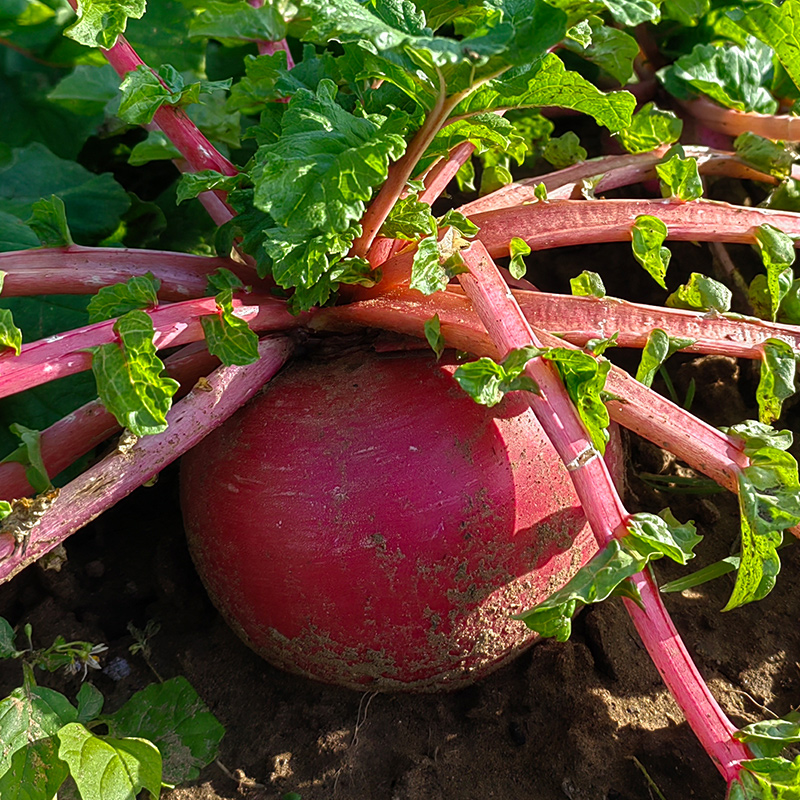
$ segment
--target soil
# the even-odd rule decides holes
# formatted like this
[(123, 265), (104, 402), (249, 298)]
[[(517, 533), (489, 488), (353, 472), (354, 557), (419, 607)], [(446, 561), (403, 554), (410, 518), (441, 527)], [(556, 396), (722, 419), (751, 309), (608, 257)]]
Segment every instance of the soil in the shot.
[[(177, 501), (177, 468), (169, 468), (154, 487), (141, 489), (66, 543), (67, 559), (58, 572), (34, 566), (0, 589), (0, 613), (13, 623), (32, 622), (35, 644), (48, 645), (56, 635), (108, 644), (104, 670), (89, 675), (112, 710), (154, 679), (151, 667), (163, 676), (185, 675), (227, 729), (217, 762), (207, 767), (195, 783), (164, 793), (165, 800), (270, 800), (299, 795), (304, 800), (486, 800), (490, 798), (545, 800), (632, 800), (724, 797), (725, 786), (662, 685), (619, 601), (590, 608), (579, 615), (569, 643), (540, 642), (507, 666), (471, 687), (448, 694), (380, 694), (336, 688), (281, 672), (262, 661), (234, 636), (211, 605), (188, 557)], [(790, 578), (800, 572), (800, 547), (782, 550), (783, 571), (776, 589), (762, 602), (720, 615), (733, 583), (728, 577), (665, 599), (675, 621), (717, 699), (738, 726), (800, 707), (800, 598)], [(642, 472), (678, 475), (692, 474), (666, 453), (640, 440), (629, 440), (629, 506), (633, 510), (671, 507), (679, 519), (694, 518), (704, 538), (694, 568), (719, 560), (736, 549), (738, 517), (735, 498), (726, 494), (682, 495), (651, 489), (637, 476)], [(753, 415), (753, 371), (726, 358), (676, 358), (671, 374), (681, 397), (693, 377), (700, 388), (692, 410), (715, 424), (731, 424)], [(152, 639), (149, 661), (130, 653), (129, 621), (143, 629), (150, 619), (161, 625)], [(39, 674), (40, 681), (75, 697), (80, 679), (59, 674)], [(0, 697), (19, 684), (19, 665), (0, 661)], [(683, 575), (682, 569), (659, 562), (655, 567), (660, 582)], [(796, 428), (796, 412), (790, 409), (781, 425)], [(121, 678), (123, 660), (130, 672)]]

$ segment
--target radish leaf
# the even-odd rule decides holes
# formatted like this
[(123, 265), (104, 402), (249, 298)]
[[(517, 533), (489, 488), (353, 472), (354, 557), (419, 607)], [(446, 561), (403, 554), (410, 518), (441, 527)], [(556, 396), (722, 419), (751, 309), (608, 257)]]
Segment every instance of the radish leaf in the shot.
[(258, 337), (250, 328), (247, 322), (233, 313), (232, 300), (233, 289), (229, 288), (218, 293), (215, 298), (219, 314), (201, 317), (201, 322), (209, 352), (216, 356), (226, 365), (245, 365), (258, 361)]
[(21, 353), (22, 339), (22, 331), (15, 325), (12, 312), (8, 309), (4, 308), (0, 308), (0, 348), (12, 348), (17, 356)]
[(574, 42), (567, 38), (564, 43), (565, 48), (603, 69), (623, 86), (633, 77), (633, 62), (639, 51), (639, 46), (634, 37), (623, 31), (604, 24), (601, 18), (591, 15), (584, 23), (588, 31), (583, 42), (573, 36)]
[(762, 137), (750, 132), (746, 132), (739, 135), (734, 142), (734, 148), (739, 158), (763, 172), (782, 179), (788, 178), (791, 173), (792, 165), (796, 157), (796, 153), (789, 149), (783, 141), (775, 141)]
[(676, 291), (669, 295), (665, 303), (668, 307), (701, 311), (713, 310), (723, 313), (730, 311), (732, 293), (726, 286), (700, 273), (691, 273), (688, 283), (680, 286)]
[(783, 539), (782, 531), (800, 522), (800, 484), (796, 460), (783, 450), (791, 445), (792, 437), (788, 431), (775, 431), (762, 423), (751, 421), (723, 430), (727, 433), (742, 437), (745, 442), (744, 452), (751, 463), (741, 470), (738, 477), (742, 548), (741, 561), (732, 595), (723, 611), (765, 597), (773, 588), (780, 566), (777, 550)]
[(492, 407), (500, 402), (505, 394), (510, 391), (526, 391), (538, 393), (539, 389), (535, 382), (524, 373), (525, 366), (529, 360), (541, 353), (538, 349), (532, 347), (519, 350), (512, 350), (501, 365), (487, 357), (459, 366), (453, 375), (461, 387), (465, 391), (479, 404)]
[(769, 339), (763, 344), (760, 378), (757, 393), (757, 398), (759, 409), (759, 419), (762, 423), (770, 424), (780, 416), (783, 401), (792, 396), (795, 392), (796, 355), (792, 347), (786, 342), (776, 339)]
[(438, 361), (445, 349), (446, 343), (441, 331), (440, 321), (438, 313), (430, 319), (425, 321), (424, 328), (426, 339), (436, 355)]
[(259, 7), (255, 7), (244, 1), (232, 3), (213, 0), (204, 4), (202, 10), (191, 22), (189, 28), (189, 38), (212, 38), (226, 44), (233, 44), (250, 41), (262, 41), (278, 42), (286, 36), (286, 24), (277, 6), (267, 3)]
[(604, 359), (597, 359), (585, 351), (563, 348), (551, 348), (541, 352), (542, 357), (554, 362), (567, 390), (594, 445), (603, 454), (608, 438), (607, 428), (610, 422), (608, 411), (602, 399), (602, 394), (611, 363)]
[(570, 637), (572, 617), (581, 606), (602, 601), (613, 595), (626, 596), (638, 601), (638, 592), (626, 580), (646, 568), (650, 561), (666, 556), (682, 564), (694, 557), (693, 549), (700, 540), (692, 523), (680, 524), (667, 508), (657, 515), (643, 513), (630, 516), (628, 534), (621, 539), (613, 539), (572, 577), (566, 585), (537, 606), (513, 617), (525, 622), (528, 627), (546, 637), (555, 637), (559, 641), (565, 641)]
[(508, 108), (554, 106), (576, 110), (589, 115), (613, 132), (629, 127), (635, 105), (635, 99), (629, 92), (621, 91), (605, 94), (576, 72), (566, 70), (562, 61), (554, 54), (549, 54), (539, 61), (527, 66), (509, 70), (500, 78), (490, 81), (475, 91), (457, 106), (454, 113), (458, 116)]
[(415, 241), (425, 235), (437, 235), (437, 224), (428, 204), (418, 200), (415, 195), (410, 195), (397, 201), (380, 229), (380, 235), (388, 238)]
[(81, 0), (78, 19), (64, 31), (66, 35), (83, 45), (108, 49), (114, 45), (121, 34), (125, 32), (128, 18), (141, 18), (145, 13), (146, 0)]
[(125, 282), (101, 288), (91, 299), (87, 307), (90, 324), (121, 316), (133, 310), (155, 309), (158, 305), (157, 293), (161, 282), (150, 273), (143, 276), (134, 276)]
[(171, 399), (179, 387), (178, 383), (170, 378), (160, 376), (164, 366), (156, 354), (153, 324), (151, 319), (144, 311), (130, 311), (115, 323), (114, 330), (120, 338), (121, 344), (111, 343), (92, 348), (92, 367), (101, 401), (123, 427), (127, 427), (137, 436), (161, 433), (167, 428), (166, 415), (171, 406)]
[(778, 105), (764, 86), (766, 76), (772, 69), (771, 51), (752, 38), (745, 48), (730, 44), (719, 46), (711, 44), (697, 44), (689, 54), (680, 57), (674, 64), (659, 71), (658, 75), (667, 90), (680, 99), (687, 99), (695, 93), (704, 93), (722, 106), (745, 112), (774, 113)]
[(521, 279), (526, 275), (527, 268), (523, 257), (531, 253), (531, 248), (523, 239), (516, 237), (512, 237), (509, 244), (510, 256), (509, 271), (514, 278)]
[(606, 297), (606, 290), (600, 275), (590, 271), (583, 271), (580, 275), (570, 279), (571, 294), (575, 296), (591, 296), (601, 298)]
[(770, 47), (796, 86), (800, 86), (800, 59), (797, 54), (800, 50), (800, 5), (794, 0), (789, 0), (780, 6), (774, 6), (770, 3), (749, 5), (745, 8), (735, 8), (728, 12), (728, 16), (747, 32), (755, 36)]
[(562, 169), (587, 159), (587, 151), (580, 144), (578, 136), (572, 131), (568, 131), (560, 137), (551, 137), (544, 150), (543, 157), (557, 169)]
[(410, 284), (410, 288), (415, 289), (426, 296), (445, 289), (451, 276), (441, 261), (439, 244), (435, 236), (428, 236), (419, 242), (413, 257)]
[(697, 159), (693, 158), (682, 158), (678, 152), (656, 166), (656, 171), (660, 179), (662, 196), (686, 202), (699, 199), (703, 194), (703, 188), (698, 169)]
[(21, 445), (14, 451), (0, 461), (0, 463), (15, 462), (23, 464), (25, 468), (26, 479), (38, 495), (53, 488), (52, 483), (43, 462), (40, 446), (40, 432), (26, 427), (18, 423), (14, 423), (10, 427), (11, 433), (20, 439)]
[(682, 337), (670, 337), (664, 330), (656, 328), (648, 336), (647, 341), (642, 351), (641, 361), (635, 379), (649, 387), (651, 386), (656, 373), (667, 359), (676, 352), (692, 344), (694, 340)]
[(654, 103), (649, 102), (634, 114), (630, 126), (618, 132), (617, 137), (621, 145), (629, 152), (634, 154), (650, 151), (663, 144), (672, 144), (680, 138), (684, 122), (672, 112), (659, 109)]
[(662, 245), (668, 234), (668, 230), (666, 224), (656, 217), (649, 215), (641, 215), (636, 218), (631, 232), (633, 253), (637, 260), (662, 288), (667, 288), (664, 280), (671, 256), (670, 250)]
[(796, 255), (792, 238), (773, 226), (766, 224), (762, 224), (755, 230), (755, 236), (767, 274), (767, 287), (769, 296), (770, 314), (770, 319), (775, 320), (781, 300), (788, 291), (791, 284), (791, 273), (788, 277), (784, 274), (794, 262)]
[(31, 210), (31, 216), (27, 221), (28, 226), (34, 231), (43, 246), (48, 247), (67, 247), (73, 244), (66, 216), (66, 210), (63, 200), (55, 194), (48, 199), (42, 199), (33, 203)]

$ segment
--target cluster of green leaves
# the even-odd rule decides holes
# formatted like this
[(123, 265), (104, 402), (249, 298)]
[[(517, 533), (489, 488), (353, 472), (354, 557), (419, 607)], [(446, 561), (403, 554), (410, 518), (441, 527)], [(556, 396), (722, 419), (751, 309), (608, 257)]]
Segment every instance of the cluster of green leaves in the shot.
[(15, 631), (7, 621), (0, 617), (0, 658), (21, 660), (24, 684), (0, 702), (0, 739), (4, 744), (0, 757), (0, 793), (4, 797), (24, 797), (28, 800), (52, 800), (70, 777), (83, 800), (129, 800), (145, 790), (158, 799), (162, 786), (171, 787), (197, 777), (201, 768), (214, 760), (224, 729), (183, 677), (152, 685), (133, 695), (120, 709), (110, 714), (103, 714), (104, 697), (90, 682), (82, 683), (75, 706), (62, 693), (36, 684), (33, 667), (53, 672), (62, 668), (72, 673), (100, 667), (96, 657), (107, 648), (84, 642), (66, 642), (61, 636), (48, 648), (37, 650), (32, 647), (30, 625), (24, 628), (27, 647), (17, 648)]
[(787, 452), (792, 443), (792, 434), (789, 430), (777, 431), (761, 422), (750, 421), (725, 429), (727, 433), (740, 437), (744, 442), (744, 452), (751, 463), (738, 474), (738, 489), (741, 523), (741, 560), (732, 594), (724, 610), (729, 610), (766, 596), (774, 586), (781, 565), (777, 550), (783, 542), (783, 531), (800, 523), (800, 486), (797, 461)]
[(607, 359), (599, 357), (601, 351), (596, 350), (594, 355), (581, 350), (569, 348), (537, 348), (532, 346), (512, 350), (500, 364), (487, 356), (460, 366), (453, 375), (461, 387), (479, 404), (491, 407), (500, 402), (508, 391), (525, 391), (539, 393), (538, 385), (524, 373), (526, 366), (531, 359), (540, 357), (549, 361), (556, 367), (588, 433), (594, 446), (600, 453), (604, 453), (608, 437), (609, 416), (603, 400), (605, 381), (612, 364)]
[[(232, 87), (228, 107), (259, 118), (246, 132), (258, 145), (229, 199), (239, 214), (219, 240), (226, 244), (236, 237), (255, 259), (262, 275), (271, 274), (279, 285), (292, 292), (292, 303), (298, 310), (326, 302), (342, 282), (362, 282), (369, 269), (347, 257), (367, 205), (387, 177), (389, 164), (401, 158), (414, 134), (422, 129), (425, 148), (414, 152), (408, 174), (418, 174), (461, 142), (472, 142), (483, 165), (483, 190), (510, 181), (509, 158), (521, 163), (534, 149), (534, 142), (547, 136), (546, 124), (538, 114), (519, 111), (555, 104), (587, 113), (614, 132), (628, 126), (633, 108), (633, 96), (623, 92), (604, 94), (577, 72), (569, 71), (548, 49), (566, 37), (572, 14), (547, 4), (498, 2), (435, 6), (338, 0), (332, 3), (307, 2), (297, 4), (302, 26), (288, 28), (316, 48), (305, 47), (301, 61), (288, 71), (285, 52), (248, 58), (245, 77)], [(182, 198), (219, 186), (222, 175), (187, 176)], [(416, 221), (401, 227), (408, 203), (390, 223), (395, 236), (419, 241), (421, 231)], [(419, 259), (430, 273), (435, 255), (434, 243), (421, 239)], [(150, 102), (132, 86), (125, 104)], [(490, 113), (515, 108), (510, 120)], [(609, 30), (597, 17), (592, 33)], [(467, 170), (459, 175), (463, 186), (471, 180)], [(232, 3), (231, 18), (244, 10)], [(428, 277), (420, 285), (435, 286)]]
[(733, 736), (746, 743), (756, 758), (742, 762), (743, 769), (738, 784), (732, 786), (728, 796), (730, 800), (759, 800), (763, 798), (774, 798), (778, 800), (793, 800), (800, 795), (800, 755), (790, 758), (781, 755), (787, 747), (796, 747), (800, 741), (800, 712), (794, 711), (781, 718), (753, 723), (736, 732)]
[(658, 515), (642, 513), (629, 516), (626, 536), (614, 539), (577, 572), (566, 585), (536, 606), (515, 616), (541, 635), (563, 641), (568, 640), (572, 630), (572, 618), (577, 610), (584, 605), (600, 602), (612, 596), (622, 596), (638, 601), (638, 592), (629, 579), (646, 568), (651, 561), (666, 556), (680, 564), (685, 564), (694, 556), (693, 549), (701, 539), (692, 522), (680, 524), (666, 508)]

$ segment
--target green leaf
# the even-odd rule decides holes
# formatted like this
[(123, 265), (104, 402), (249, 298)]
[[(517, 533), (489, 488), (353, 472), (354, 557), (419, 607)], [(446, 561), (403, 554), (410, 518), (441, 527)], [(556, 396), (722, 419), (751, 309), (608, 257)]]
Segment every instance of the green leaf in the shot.
[(626, 32), (604, 24), (602, 18), (591, 16), (584, 22), (589, 31), (588, 36), (584, 39), (585, 45), (579, 40), (571, 41), (566, 39), (563, 46), (604, 70), (624, 86), (633, 77), (633, 62), (639, 52), (639, 46), (635, 38)]
[(562, 61), (554, 54), (549, 54), (541, 60), (521, 68), (509, 70), (500, 78), (490, 81), (484, 86), (476, 90), (455, 109), (454, 116), (460, 116), (508, 108), (552, 106), (571, 109), (590, 115), (600, 124), (615, 132), (629, 126), (635, 106), (635, 98), (629, 93), (624, 91), (603, 93), (590, 82), (575, 72), (567, 71)]
[(671, 256), (670, 250), (662, 245), (668, 234), (668, 230), (666, 224), (656, 217), (649, 215), (640, 215), (636, 219), (632, 228), (632, 247), (635, 258), (656, 281), (659, 285), (666, 289), (665, 277)]
[[(0, 659), (7, 659), (13, 657), (17, 652), (15, 645), (15, 636), (14, 629), (5, 618), (0, 617)], [(11, 508), (9, 503), (9, 514)]]
[(757, 398), (759, 409), (759, 419), (762, 423), (770, 424), (780, 416), (783, 402), (795, 393), (796, 354), (790, 344), (778, 339), (769, 338), (763, 344), (760, 378), (757, 390)]
[(226, 365), (244, 365), (253, 363), (259, 359), (257, 334), (251, 330), (247, 322), (234, 314), (232, 303), (233, 289), (229, 288), (218, 293), (215, 298), (218, 310), (218, 314), (201, 317), (201, 322), (209, 352), (216, 356)]
[(767, 756), (777, 756), (787, 747), (794, 744), (800, 743), (800, 712), (794, 711), (782, 718), (766, 720), (750, 724), (733, 734), (738, 740), (757, 745), (760, 755)]
[(788, 291), (791, 281), (781, 280), (782, 275), (794, 262), (796, 256), (793, 239), (778, 229), (767, 224), (762, 224), (755, 230), (755, 236), (767, 274), (767, 285), (770, 301), (770, 319), (774, 320), (782, 298)]
[(64, 31), (65, 35), (88, 47), (110, 49), (116, 42), (118, 37), (125, 32), (128, 18), (141, 18), (145, 13), (146, 0), (81, 0), (78, 13), (78, 19)]
[(110, 102), (117, 98), (120, 80), (110, 63), (100, 66), (80, 64), (57, 84), (47, 95), (48, 100), (76, 114), (87, 116), (103, 114)]
[(667, 508), (658, 515), (641, 513), (629, 516), (628, 533), (621, 539), (613, 539), (585, 565), (580, 569), (566, 585), (537, 606), (514, 617), (523, 620), (528, 627), (547, 637), (555, 636), (558, 641), (566, 641), (571, 633), (571, 620), (576, 610), (583, 605), (600, 602), (615, 594), (638, 599), (638, 593), (626, 580), (646, 568), (650, 561), (666, 556), (682, 564), (694, 557), (693, 548), (701, 541), (692, 522), (681, 524)]
[(405, 123), (400, 118), (378, 121), (349, 114), (335, 103), (337, 87), (327, 79), (321, 82), (316, 95), (302, 89), (291, 100), (282, 118), (282, 135), (277, 143), (260, 147), (256, 155), (256, 166), (253, 174), (256, 207), (267, 213), (278, 223), (285, 226), (308, 226), (314, 230), (330, 230), (341, 232), (359, 220), (372, 193), (386, 178), (389, 161), (401, 157), (406, 147), (401, 134)]
[(223, 267), (221, 267), (214, 272), (208, 275), (207, 280), (206, 296), (212, 296), (227, 289), (232, 289), (236, 290), (245, 288), (240, 278), (231, 271)]
[(78, 722), (84, 723), (92, 721), (100, 715), (104, 704), (104, 699), (102, 693), (89, 682), (83, 682), (77, 694), (78, 708)]
[(515, 279), (520, 279), (525, 276), (527, 268), (523, 257), (531, 253), (531, 248), (523, 239), (516, 237), (512, 237), (510, 241), (510, 257), (509, 270)]
[(660, 18), (660, 12), (657, 6), (648, 0), (601, 0), (602, 4), (607, 8), (615, 21), (624, 26), (631, 27), (647, 22), (658, 22)]
[(580, 144), (578, 136), (572, 131), (568, 131), (560, 137), (551, 137), (544, 150), (543, 157), (557, 169), (562, 169), (587, 159), (587, 151)]
[(133, 276), (128, 281), (110, 286), (103, 287), (91, 299), (88, 305), (89, 318), (90, 324), (121, 316), (133, 310), (155, 309), (158, 305), (157, 293), (161, 282), (150, 273), (143, 276)]
[(679, 287), (674, 293), (670, 294), (665, 303), (666, 307), (703, 311), (715, 310), (724, 313), (729, 312), (733, 293), (724, 285), (708, 277), (698, 273), (691, 273), (689, 282)]
[(189, 37), (194, 38), (212, 38), (227, 44), (235, 44), (239, 42), (256, 41), (278, 42), (286, 36), (286, 24), (277, 6), (267, 2), (260, 7), (253, 7), (245, 0), (237, 2), (220, 2), (213, 0), (204, 4), (202, 10), (192, 21), (189, 28)]
[(411, 275), (409, 286), (427, 296), (436, 292), (444, 290), (449, 282), (451, 276), (441, 262), (438, 240), (433, 236), (429, 236), (419, 242), (413, 257)]
[(419, 201), (415, 195), (409, 195), (398, 200), (392, 208), (380, 231), (380, 235), (388, 238), (415, 241), (421, 237), (428, 235), (437, 235), (437, 223), (431, 212), (430, 206), (426, 203)]
[(730, 556), (681, 578), (659, 586), (659, 592), (666, 593), (681, 592), (701, 585), (738, 569), (740, 564), (740, 558), (736, 556)]
[(469, 142), (474, 145), (475, 155), (480, 156), (488, 152), (500, 153), (514, 159), (518, 164), (522, 163), (527, 152), (527, 143), (512, 122), (495, 114), (477, 114), (468, 118), (458, 119), (448, 124), (437, 133), (416, 168), (416, 172), (422, 172), (430, 166), (435, 159), (448, 157), (453, 148), (465, 142)]
[(14, 323), (12, 312), (4, 308), (0, 308), (0, 347), (8, 348), (12, 348), (16, 355), (20, 355), (22, 343), (22, 332)]
[(641, 361), (636, 374), (636, 380), (650, 387), (657, 372), (668, 358), (676, 352), (692, 344), (694, 340), (683, 337), (670, 337), (664, 330), (656, 328), (652, 330), (642, 351)]
[(554, 362), (570, 397), (577, 410), (594, 446), (600, 453), (604, 453), (608, 437), (607, 429), (610, 423), (608, 411), (602, 399), (606, 378), (611, 366), (609, 361), (597, 358), (584, 351), (565, 348), (550, 348), (541, 353), (542, 357)]
[(792, 168), (796, 155), (783, 141), (775, 141), (762, 137), (750, 132), (746, 132), (739, 135), (734, 142), (734, 148), (739, 158), (746, 163), (767, 174), (772, 175), (780, 179), (784, 179), (790, 176)]
[(152, 161), (171, 160), (181, 157), (181, 153), (170, 141), (163, 132), (156, 130), (151, 130), (144, 141), (137, 143), (132, 149), (128, 158), (128, 163), (133, 166), (141, 166)]
[(92, 367), (101, 401), (123, 427), (127, 427), (137, 436), (161, 433), (167, 428), (166, 414), (171, 406), (172, 397), (179, 387), (178, 383), (170, 378), (160, 376), (164, 366), (155, 353), (153, 322), (146, 312), (134, 310), (119, 318), (113, 329), (120, 338), (121, 344), (109, 343), (92, 349)]
[(796, 86), (800, 86), (800, 21), (800, 7), (795, 0), (790, 0), (777, 7), (769, 3), (748, 5), (746, 10), (737, 8), (727, 14), (743, 29), (756, 37), (770, 47)]
[(4, 211), (23, 219), (30, 218), (35, 203), (45, 196), (58, 195), (64, 202), (69, 228), (77, 241), (93, 243), (114, 231), (118, 226), (120, 217), (128, 210), (130, 203), (128, 195), (109, 173), (98, 175), (91, 173), (78, 163), (58, 158), (40, 144), (35, 143), (23, 148), (13, 150), (11, 160), (0, 166), (0, 212)]
[(749, 760), (741, 762), (743, 768), (738, 777), (729, 787), (728, 800), (796, 800), (800, 795), (800, 756), (791, 762), (783, 758), (766, 758)]
[(201, 94), (208, 94), (219, 89), (226, 89), (231, 85), (229, 81), (214, 82), (200, 81), (185, 85), (183, 78), (172, 66), (164, 64), (155, 72), (146, 65), (140, 65), (134, 70), (127, 73), (120, 86), (121, 94), (118, 116), (129, 124), (148, 125), (156, 112), (163, 104), (177, 105), (185, 105), (198, 102)]
[(444, 337), (441, 332), (440, 321), (438, 313), (430, 319), (425, 321), (424, 328), (426, 339), (436, 355), (438, 361), (445, 349), (446, 343)]
[(4, 211), (0, 210), (0, 252), (5, 252), (35, 248), (40, 246), (40, 241), (33, 231), (17, 216)]
[(197, 778), (202, 768), (213, 761), (218, 752), (218, 745), (224, 734), (224, 728), (211, 713), (185, 678), (177, 677), (158, 684), (153, 684), (132, 696), (117, 712), (106, 718), (111, 732), (114, 736), (142, 737), (151, 741), (157, 746), (163, 757), (163, 782), (174, 785)]
[(745, 453), (750, 459), (750, 465), (742, 470), (738, 476), (742, 550), (741, 561), (732, 595), (723, 610), (727, 611), (744, 604), (765, 597), (774, 586), (781, 564), (776, 550), (782, 542), (784, 530), (800, 522), (800, 485), (798, 481), (797, 464), (792, 455), (770, 446), (756, 449), (745, 447)]
[(19, 796), (19, 792), (30, 787), (49, 797), (53, 796), (51, 789), (57, 789), (67, 776), (67, 767), (58, 757), (56, 735), (62, 726), (75, 721), (77, 717), (77, 711), (62, 694), (53, 690), (37, 686), (30, 681), (22, 688), (14, 690), (10, 696), (0, 701), (0, 741), (3, 745), (0, 751), (0, 786), (3, 790), (3, 798)]
[(585, 270), (577, 276), (570, 279), (571, 294), (575, 296), (591, 296), (601, 298), (606, 297), (606, 291), (601, 276), (594, 272)]
[(623, 540), (623, 547), (649, 561), (665, 556), (678, 563), (684, 565), (695, 556), (693, 549), (703, 538), (696, 533), (694, 522), (680, 523), (667, 507), (657, 515), (643, 512), (631, 515), (628, 521), (628, 533)]
[(531, 347), (511, 351), (501, 365), (487, 357), (459, 366), (455, 372), (454, 377), (462, 389), (468, 393), (476, 403), (490, 407), (498, 404), (508, 391), (526, 391), (538, 393), (538, 385), (524, 373), (526, 362), (540, 353), (536, 348)]
[(438, 227), (442, 228), (453, 227), (460, 237), (471, 238), (477, 235), (480, 229), (469, 219), (462, 213), (454, 209), (449, 209), (442, 217), (438, 218), (437, 223)]
[(690, 54), (682, 56), (672, 65), (659, 71), (658, 75), (669, 92), (681, 99), (687, 99), (694, 93), (704, 93), (722, 106), (745, 112), (774, 113), (777, 108), (777, 103), (764, 86), (772, 67), (770, 50), (752, 39), (745, 48), (730, 44), (720, 46), (709, 44), (697, 44)]
[(177, 197), (175, 201), (179, 204), (188, 199), (194, 198), (206, 191), (218, 190), (228, 192), (235, 188), (241, 180), (239, 176), (227, 176), (213, 170), (202, 170), (194, 173), (188, 172), (182, 174), (177, 186)]
[(578, 608), (593, 603), (601, 602), (616, 593), (623, 582), (642, 570), (645, 565), (643, 559), (625, 549), (620, 540), (614, 539), (575, 574), (566, 585), (534, 608), (513, 616), (544, 637), (554, 637), (559, 641), (567, 641), (572, 633), (571, 620)]
[(619, 333), (615, 332), (611, 337), (591, 339), (587, 341), (585, 348), (590, 352), (596, 356), (602, 355), (607, 349), (617, 346)]
[(28, 428), (18, 423), (13, 423), (10, 427), (11, 433), (21, 440), (21, 445), (14, 451), (3, 459), (0, 463), (16, 462), (24, 465), (26, 478), (37, 494), (45, 492), (53, 488), (52, 483), (43, 462), (40, 446), (40, 431)]
[(43, 246), (48, 247), (67, 247), (73, 244), (66, 216), (66, 210), (63, 200), (56, 195), (51, 195), (49, 199), (42, 199), (33, 203), (31, 217), (26, 221), (28, 226), (34, 231)]
[(687, 27), (696, 26), (709, 11), (710, 4), (710, 0), (665, 0), (661, 6), (661, 11), (664, 18), (676, 20), (682, 25)]
[(693, 158), (682, 159), (677, 153), (668, 160), (656, 165), (656, 171), (660, 179), (662, 196), (677, 199), (685, 202), (700, 199), (703, 194), (703, 186), (699, 173), (697, 160)]
[(134, 800), (142, 789), (146, 789), (157, 799), (160, 795), (162, 776), (162, 760), (159, 751), (152, 742), (139, 738), (128, 738), (118, 739), (95, 736), (80, 723), (74, 722), (63, 727), (57, 734), (60, 741), (59, 757), (66, 762), (83, 800)]
[(684, 122), (671, 111), (663, 111), (650, 101), (634, 114), (630, 126), (620, 131), (617, 135), (619, 142), (628, 152), (636, 154), (650, 151), (664, 144), (671, 144), (679, 140)]
[(720, 429), (725, 433), (739, 437), (744, 440), (744, 450), (746, 454), (766, 448), (773, 448), (785, 451), (789, 449), (793, 442), (793, 433), (788, 430), (777, 431), (771, 426), (755, 420), (748, 420), (740, 424)]

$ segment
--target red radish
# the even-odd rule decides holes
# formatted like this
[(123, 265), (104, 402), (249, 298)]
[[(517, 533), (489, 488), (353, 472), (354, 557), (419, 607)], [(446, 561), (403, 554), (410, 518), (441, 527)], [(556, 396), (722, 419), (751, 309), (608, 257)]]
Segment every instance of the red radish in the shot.
[(453, 381), (454, 364), (436, 363), (426, 355), (378, 356), (361, 353), (324, 364), (297, 364), (273, 380), (260, 395), (183, 458), (182, 501), (191, 550), (200, 573), (216, 605), (245, 642), (273, 664), (322, 680), (358, 688), (427, 690), (460, 688), (501, 665), (531, 644), (536, 635), (509, 616), (542, 600), (563, 584), (597, 549), (567, 473), (521, 396), (510, 395), (493, 410), (476, 405)]

